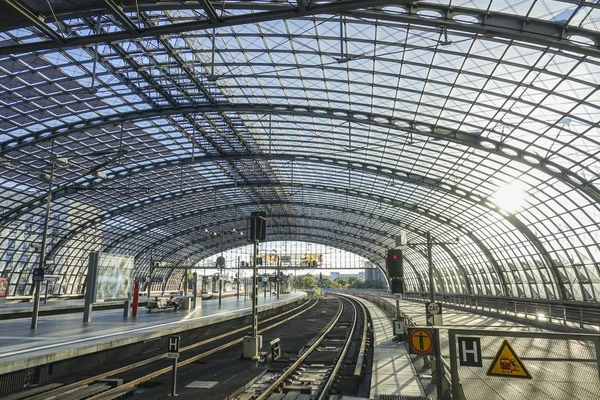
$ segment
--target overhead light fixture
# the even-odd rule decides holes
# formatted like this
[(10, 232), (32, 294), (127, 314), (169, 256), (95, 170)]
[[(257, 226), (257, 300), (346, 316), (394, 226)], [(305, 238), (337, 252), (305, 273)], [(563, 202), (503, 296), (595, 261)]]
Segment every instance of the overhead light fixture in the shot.
[(236, 232), (236, 228), (234, 228), (236, 227), (232, 228), (231, 232)]
[(107, 174), (103, 172), (99, 171), (95, 171), (93, 172), (93, 176), (94, 176), (101, 179), (107, 179)]
[(0, 157), (0, 165), (3, 166), (12, 166), (11, 162), (7, 159), (3, 157)]
[(46, 182), (54, 182), (55, 180), (52, 176), (52, 175), (45, 173), (41, 174), (39, 176), (40, 179)]
[(204, 232), (208, 233), (210, 231), (206, 228), (204, 228)]

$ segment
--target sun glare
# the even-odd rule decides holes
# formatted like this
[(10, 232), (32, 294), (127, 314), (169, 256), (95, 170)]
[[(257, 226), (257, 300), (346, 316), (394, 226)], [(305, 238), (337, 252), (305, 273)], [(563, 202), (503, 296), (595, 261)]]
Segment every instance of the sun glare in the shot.
[(514, 213), (520, 209), (523, 205), (527, 194), (525, 186), (522, 182), (514, 181), (499, 189), (493, 196), (493, 200), (497, 206), (510, 213)]

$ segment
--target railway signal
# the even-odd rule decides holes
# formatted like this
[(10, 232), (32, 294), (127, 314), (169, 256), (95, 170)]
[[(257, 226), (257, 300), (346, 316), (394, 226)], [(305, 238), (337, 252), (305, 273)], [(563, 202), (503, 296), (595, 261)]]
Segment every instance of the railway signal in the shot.
[(387, 260), (388, 272), (391, 279), (392, 287), (392, 293), (404, 293), (404, 284), (403, 267), (402, 250), (396, 249), (388, 249), (387, 254)]

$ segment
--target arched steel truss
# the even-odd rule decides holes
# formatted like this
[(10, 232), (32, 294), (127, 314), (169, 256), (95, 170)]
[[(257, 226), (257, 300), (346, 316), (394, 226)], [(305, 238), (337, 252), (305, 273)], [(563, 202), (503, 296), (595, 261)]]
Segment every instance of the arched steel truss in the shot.
[[(339, 14), (351, 17), (393, 22), (411, 23), (434, 28), (444, 27), (460, 31), (489, 36), (496, 36), (594, 56), (599, 56), (600, 37), (597, 33), (574, 26), (565, 27), (564, 24), (554, 23), (484, 10), (427, 3), (420, 1), (391, 0), (349, 0), (327, 3), (311, 4), (301, 0), (296, 8), (292, 4), (240, 3), (227, 4), (223, 10), (241, 9), (254, 12), (245, 14), (219, 17), (209, 1), (197, 1), (194, 7), (205, 6), (206, 19), (187, 23), (176, 23), (141, 29), (135, 27), (129, 18), (115, 8), (84, 9), (58, 14), (65, 19), (108, 13), (116, 15), (121, 24), (126, 24), (125, 30), (103, 34), (95, 34), (74, 38), (64, 38), (60, 36), (33, 13), (28, 18), (31, 24), (43, 31), (49, 40), (35, 43), (19, 44), (0, 48), (0, 55), (38, 51), (59, 48), (85, 47), (98, 43), (107, 43), (134, 40), (138, 38), (150, 37), (239, 25), (322, 15), (334, 15)], [(178, 5), (158, 6), (153, 2), (146, 4), (141, 0), (138, 5), (130, 4), (128, 8), (123, 7), (122, 11), (135, 12), (137, 5), (142, 11), (187, 9), (193, 8), (192, 4)], [(583, 47), (576, 41), (569, 40), (569, 36), (583, 36), (593, 41), (594, 46)], [(452, 18), (458, 15), (467, 15), (476, 19), (477, 23), (468, 24), (458, 22)], [(23, 6), (18, 0), (9, 0), (9, 4), (16, 4), (22, 7), (12, 7), (19, 11), (18, 15), (27, 16), (32, 10), (20, 11)], [(418, 13), (425, 10), (435, 11), (440, 17), (436, 18)], [(390, 12), (379, 10), (382, 6), (390, 8)], [(54, 15), (49, 14), (42, 19), (50, 20)]]
[[(540, 233), (528, 214), (505, 212), (489, 198), (489, 189), (477, 187), (477, 179), (455, 182), (426, 171), (428, 158), (417, 159), (405, 169), (371, 158), (367, 161), (355, 155), (350, 142), (348, 152), (314, 151), (312, 155), (283, 149), (303, 145), (311, 135), (293, 135), (284, 130), (255, 133), (265, 128), (264, 119), (286, 122), (303, 134), (314, 128), (316, 137), (345, 124), (361, 131), (358, 137), (369, 143), (370, 132), (388, 133), (389, 144), (403, 145), (416, 138), (441, 155), (447, 150), (455, 163), (475, 152), (511, 165), (513, 174), (522, 171), (568, 198), (571, 193), (584, 211), (584, 218), (593, 220), (600, 200), (594, 163), (600, 141), (585, 129), (569, 129), (570, 137), (554, 141), (546, 153), (543, 139), (530, 146), (531, 137), (544, 136), (559, 123), (544, 121), (543, 114), (557, 114), (555, 104), (570, 104), (559, 110), (564, 119), (595, 129), (588, 116), (599, 108), (592, 99), (596, 90), (580, 95), (563, 87), (526, 83), (524, 78), (494, 73), (500, 65), (496, 54), (475, 54), (452, 44), (447, 35), (468, 40), (539, 50), (539, 58), (532, 62), (529, 72), (542, 75), (579, 87), (588, 84), (600, 55), (600, 33), (574, 23), (579, 11), (600, 8), (596, 4), (580, 2), (564, 20), (554, 18), (558, 8), (546, 19), (536, 18), (530, 9), (526, 15), (498, 11), (491, 0), (487, 9), (416, 1), (351, 0), (313, 3), (307, 1), (218, 3), (205, 0), (183, 2), (125, 1), (106, 0), (93, 8), (56, 3), (27, 6), (21, 0), (6, 0), (0, 7), (9, 22), (0, 32), (0, 75), (10, 71), (16, 55), (31, 52), (40, 59), (59, 50), (64, 73), (52, 83), (69, 89), (72, 77), (68, 72), (82, 63), (69, 49), (81, 50), (84, 59), (93, 57), (102, 71), (80, 72), (78, 79), (116, 78), (134, 99), (120, 109), (112, 107), (110, 91), (86, 92), (98, 105), (97, 113), (73, 110), (73, 119), (61, 115), (54, 124), (48, 116), (27, 120), (20, 128), (8, 129), (0, 142), (0, 167), (19, 183), (19, 176), (27, 177), (25, 200), (0, 211), (0, 228), (8, 227), (13, 237), (45, 203), (42, 182), (13, 164), (30, 155), (37, 161), (67, 154), (78, 139), (93, 141), (93, 131), (114, 139), (115, 128), (141, 138), (149, 122), (161, 121), (150, 127), (160, 134), (178, 132), (191, 146), (192, 152), (155, 153), (147, 159), (152, 144), (108, 169), (106, 181), (70, 173), (52, 191), (51, 201), (67, 210), (69, 202), (84, 198), (85, 191), (107, 191), (130, 180), (137, 181), (144, 173), (167, 176), (184, 167), (222, 168), (213, 175), (214, 181), (185, 186), (170, 185), (164, 192), (135, 195), (57, 232), (49, 254), (57, 257), (85, 233), (120, 218), (137, 217), (142, 207), (164, 207), (168, 203), (212, 192), (226, 195), (239, 188), (253, 195), (211, 207), (193, 208), (115, 230), (105, 249), (127, 249), (143, 259), (147, 250), (166, 238), (139, 238), (155, 227), (173, 228), (188, 218), (233, 207), (279, 206), (274, 218), (287, 218), (286, 224), (273, 225), (279, 237), (286, 238), (286, 229), (306, 230), (308, 236), (326, 243), (335, 242), (377, 258), (391, 242), (394, 233), (335, 218), (318, 218), (330, 224), (317, 229), (316, 218), (286, 212), (285, 206), (329, 210), (405, 228), (416, 235), (425, 234), (418, 225), (382, 216), (361, 206), (361, 201), (418, 214), (436, 223), (440, 232), (460, 232), (500, 279), (502, 295), (511, 295), (506, 265), (519, 259), (518, 254), (501, 259), (489, 232), (471, 231), (469, 225), (449, 219), (438, 197), (489, 213), (515, 237), (507, 241), (533, 248), (524, 253), (536, 263), (538, 255), (550, 273), (560, 299), (571, 299), (565, 284), (565, 269), (553, 235)], [(419, 52), (423, 47), (408, 42), (408, 28), (440, 37), (430, 51), (459, 59), (467, 54), (481, 64), (495, 64), (493, 71), (475, 68), (459, 71), (474, 79), (487, 79), (521, 88), (535, 87), (541, 96), (525, 96), (481, 86), (475, 100), (449, 91), (467, 91), (469, 83), (440, 79), (419, 72), (375, 71), (382, 80), (370, 94), (371, 108), (354, 106), (348, 86), (349, 77), (365, 69), (348, 65), (366, 56), (343, 50), (344, 40), (360, 47), (378, 43), (370, 37), (340, 37), (340, 58), (326, 66), (289, 59), (279, 61), (247, 59), (245, 47), (220, 49), (218, 67), (228, 73), (206, 73), (215, 62), (213, 37), (213, 60), (193, 59), (205, 69), (201, 74), (189, 64), (190, 57), (207, 47), (191, 47), (189, 40), (201, 40), (216, 27), (222, 40), (250, 37), (293, 41), (286, 33), (249, 34), (241, 28), (278, 21), (313, 23), (314, 29), (339, 16), (340, 25), (407, 27), (403, 51)], [(589, 275), (566, 280), (599, 291), (597, 248), (582, 239), (583, 246), (572, 245), (566, 252), (575, 274), (580, 274), (578, 257)], [(351, 176), (387, 179), (430, 190), (434, 195), (427, 204), (418, 196), (404, 200), (349, 181)], [(307, 94), (277, 92), (284, 87), (277, 68), (303, 69), (302, 84), (316, 87), (327, 81), (328, 106), (310, 104)], [(199, 258), (220, 247), (216, 244), (197, 250), (197, 226), (167, 235), (164, 257), (174, 257), (178, 250)], [(278, 197), (277, 189), (300, 189), (353, 201), (353, 205), (325, 204), (312, 197), (301, 203)], [(483, 124), (502, 124), (501, 110), (535, 124), (518, 123), (522, 137), (487, 127), (491, 135), (472, 134)], [(401, 66), (450, 73), (463, 68), (424, 57), (401, 58)], [(396, 116), (397, 106), (383, 90), (394, 91), (404, 77), (403, 93), (422, 97), (406, 99), (403, 105), (422, 109), (407, 116)], [(443, 253), (463, 279), (468, 293), (474, 293), (461, 254), (442, 246)], [(311, 174), (321, 169), (330, 172), (348, 171), (348, 183), (313, 183)], [(12, 111), (28, 100), (33, 83), (15, 89), (17, 99), (1, 99)], [(321, 51), (297, 47), (292, 52), (265, 45), (268, 54), (322, 55)], [(547, 55), (574, 62), (564, 70), (537, 62)], [(585, 159), (571, 167), (561, 165), (572, 147)], [(26, 27), (32, 33), (21, 42), (11, 39), (11, 28)], [(271, 163), (291, 162), (292, 179), (280, 170), (268, 172)], [(422, 289), (426, 286), (418, 270), (423, 260), (407, 260)], [(244, 221), (242, 214), (210, 221), (198, 226)], [(530, 60), (502, 59), (502, 67), (520, 69)], [(577, 221), (577, 211), (569, 211), (555, 225)], [(233, 61), (250, 67), (238, 74), (225, 67)], [(370, 58), (395, 64), (397, 58), (375, 52)], [(157, 49), (146, 59), (144, 40), (156, 42)], [(451, 128), (454, 115), (468, 115), (457, 129)], [(371, 234), (383, 238), (371, 246), (360, 246)], [(302, 165), (304, 176), (294, 181), (293, 164)], [(326, 78), (309, 73), (322, 67), (333, 73)], [(249, 97), (243, 91), (268, 91), (270, 95)], [(194, 10), (193, 16), (173, 17), (172, 12)], [(186, 242), (184, 249), (167, 250), (180, 239)], [(590, 77), (576, 73), (581, 64), (589, 69)], [(250, 69), (272, 66), (278, 66), (265, 74)], [(310, 39), (300, 30), (293, 35), (298, 41)], [(108, 55), (100, 56), (95, 44), (106, 47)], [(25, 110), (9, 117), (23, 117), (36, 114)], [(571, 104), (585, 105), (587, 118)], [(595, 229), (585, 222), (585, 234), (593, 235)], [(272, 189), (266, 200), (261, 197), (262, 188)], [(321, 228), (330, 237), (309, 232)], [(0, 247), (1, 254), (20, 253)], [(542, 117), (532, 115), (528, 108), (539, 110)], [(350, 235), (348, 240), (335, 239), (336, 235)], [(395, 44), (383, 38), (382, 47)], [(425, 84), (437, 87), (425, 93)], [(515, 109), (507, 104), (518, 98)], [(491, 95), (501, 103), (485, 100)], [(114, 149), (116, 139), (106, 145)], [(226, 131), (227, 137), (213, 136)], [(553, 96), (555, 103), (543, 101)]]

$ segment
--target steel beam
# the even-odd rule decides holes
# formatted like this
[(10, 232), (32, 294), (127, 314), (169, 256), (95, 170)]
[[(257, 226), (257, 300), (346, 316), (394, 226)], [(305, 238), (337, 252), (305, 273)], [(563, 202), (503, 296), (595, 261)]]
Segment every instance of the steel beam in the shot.
[[(420, 209), (416, 210), (414, 205), (383, 196), (378, 196), (365, 192), (355, 190), (349, 191), (331, 186), (326, 186), (314, 184), (304, 184), (276, 183), (268, 181), (261, 181), (241, 184), (234, 184), (220, 185), (208, 188), (202, 187), (190, 188), (156, 196), (149, 201), (145, 199), (132, 204), (126, 204), (107, 213), (90, 220), (74, 229), (66, 236), (60, 239), (54, 247), (53, 254), (76, 235), (94, 226), (117, 216), (140, 209), (151, 204), (163, 201), (174, 201), (198, 193), (209, 191), (214, 193), (236, 188), (255, 187), (288, 188), (298, 189), (307, 188), (323, 192), (365, 199), (391, 207), (400, 208), (410, 211), (414, 211), (443, 225), (447, 225), (462, 231), (463, 227), (459, 224), (442, 219), (440, 215), (433, 212), (429, 209)], [(126, 240), (144, 232), (175, 221), (173, 218), (167, 218), (161, 221), (155, 221), (140, 228), (119, 239), (119, 241)], [(402, 222), (370, 214), (371, 218), (397, 226)], [(240, 207), (249, 206), (254, 203), (225, 205), (224, 207)], [(284, 202), (280, 204), (311, 204), (305, 203)], [(205, 213), (207, 209), (193, 211)], [(185, 213), (185, 218), (189, 217), (190, 213)], [(104, 250), (108, 251), (112, 245)]]
[[(238, 105), (226, 103), (203, 106), (193, 106), (176, 108), (167, 107), (91, 119), (84, 123), (72, 124), (38, 132), (1, 143), (0, 156), (50, 140), (71, 135), (88, 130), (95, 130), (107, 125), (116, 125), (137, 120), (144, 120), (177, 114), (210, 113), (210, 112), (227, 113), (233, 112), (240, 113), (289, 115), (316, 118), (324, 118), (393, 130), (408, 138), (408, 134), (413, 134), (454, 143), (518, 162), (540, 171), (569, 186), (582, 192), (595, 202), (600, 203), (600, 190), (587, 179), (557, 163), (543, 159), (538, 155), (501, 142), (476, 136), (463, 131), (451, 130), (440, 132), (440, 128), (434, 124), (422, 123), (430, 128), (427, 132), (416, 129), (412, 120), (394, 119), (388, 115), (349, 111), (344, 114), (337, 109), (322, 107), (300, 107), (242, 104)], [(407, 123), (409, 127), (399, 127), (396, 122)], [(11, 209), (0, 220), (3, 221), (11, 215)], [(94, 180), (82, 181), (82, 185), (91, 184)], [(244, 158), (253, 156), (236, 155), (232, 157)], [(188, 165), (192, 159), (181, 162)], [(159, 162), (148, 166), (161, 166)], [(118, 173), (124, 175), (126, 170)], [(144, 170), (150, 169), (145, 165)], [(138, 167), (131, 167), (132, 171)], [(43, 202), (40, 196), (39, 202)]]
[[(307, 9), (307, 0), (297, 0), (297, 4), (298, 10), (300, 13), (301, 14), (305, 13)], [(308, 0), (309, 2), (311, 1), (309, 0)]]
[[(125, 31), (105, 33), (98, 35), (91, 35), (69, 39), (60, 44), (49, 42), (38, 42), (0, 47), (0, 55), (19, 54), (59, 48), (67, 48), (84, 47), (99, 43), (114, 43), (148, 37), (155, 37), (201, 30), (210, 30), (214, 28), (227, 27), (295, 18), (306, 16), (315, 16), (321, 14), (332, 15), (351, 10), (363, 8), (390, 5), (390, 0), (346, 0), (344, 1), (318, 4), (302, 13), (298, 12), (297, 8), (290, 8), (287, 4), (276, 7), (270, 7), (270, 11), (258, 11), (241, 14), (233, 15), (215, 22), (208, 20), (178, 23), (167, 25), (158, 25), (142, 29), (135, 33)], [(249, 4), (253, 7), (245, 7), (249, 10), (256, 10), (256, 6)], [(400, 1), (402, 5), (408, 1)]]
[[(334, 156), (325, 157), (294, 154), (261, 154), (251, 155), (232, 154), (228, 155), (215, 155), (200, 157), (191, 157), (172, 160), (162, 160), (140, 166), (136, 165), (119, 171), (102, 180), (103, 183), (123, 177), (128, 177), (155, 169), (177, 167), (224, 161), (230, 162), (244, 160), (264, 161), (281, 160), (286, 161), (305, 162), (335, 166), (346, 169), (348, 168), (366, 173), (373, 173), (399, 181), (425, 185), (433, 188), (439, 186), (441, 182), (437, 180), (406, 171), (389, 168), (385, 166), (363, 162), (355, 162), (349, 163), (344, 160)], [(41, 195), (36, 198), (17, 207), (6, 211), (0, 219), (0, 224), (5, 224), (33, 210), (43, 204), (47, 195)], [(56, 187), (52, 193), (53, 201), (74, 193), (78, 192), (78, 185), (89, 190), (92, 186), (88, 186), (99, 179), (93, 179), (76, 184), (72, 183)], [(93, 186), (99, 190), (101, 186)]]
[(539, 239), (527, 225), (513, 215), (511, 215), (506, 219), (514, 226), (529, 240), (539, 253), (548, 266), (549, 269), (553, 276), (559, 291), (559, 300), (568, 300), (568, 296), (564, 286), (560, 278), (557, 266), (555, 264), (549, 252), (545, 248)]
[[(297, 237), (299, 241), (305, 241), (318, 243), (339, 248), (350, 252), (356, 254), (364, 256), (370, 260), (385, 274), (384, 270), (379, 263), (373, 261), (378, 258), (383, 259), (383, 256), (366, 247), (352, 242), (348, 242), (323, 235), (315, 234), (304, 234), (272, 232), (268, 234), (269, 241), (284, 240), (295, 240), (292, 238)], [(220, 242), (212, 246), (206, 247), (202, 249), (205, 253), (209, 253), (217, 248), (223, 248), (224, 251), (241, 246), (249, 244), (246, 238), (227, 239), (221, 247)], [(182, 259), (190, 258), (192, 254), (197, 253), (197, 250), (193, 250), (182, 256)], [(190, 247), (205, 242), (205, 238), (201, 238), (194, 243), (190, 243)], [(362, 251), (362, 255), (358, 250)], [(316, 240), (309, 240), (311, 239), (318, 239)]]
[(123, 5), (119, 3), (115, 0), (104, 0), (108, 7), (111, 12), (118, 22), (125, 30), (131, 34), (135, 34), (138, 32), (138, 28), (130, 18), (125, 14), (124, 10)]
[(220, 20), (218, 16), (215, 8), (210, 0), (199, 0), (199, 2), (204, 10), (206, 14), (209, 21), (213, 24), (218, 24)]
[[(68, 48), (88, 46), (93, 44), (126, 41), (140, 38), (161, 36), (215, 28), (241, 25), (319, 15), (333, 15), (342, 14), (351, 17), (437, 28), (444, 26), (449, 30), (472, 33), (486, 37), (499, 37), (592, 56), (596, 58), (600, 56), (600, 33), (575, 26), (569, 26), (549, 21), (480, 9), (433, 3), (421, 4), (417, 1), (389, 0), (347, 0), (335, 2), (316, 4), (301, 11), (301, 4), (291, 8), (287, 5), (263, 7), (266, 11), (258, 11), (257, 4), (237, 4), (235, 9), (249, 10), (249, 13), (233, 15), (215, 22), (211, 19), (200, 21), (178, 23), (148, 27), (135, 33), (124, 31), (68, 39), (64, 43), (40, 42), (1, 47), (0, 55), (14, 54), (59, 48)], [(569, 36), (585, 36), (594, 42), (595, 46), (586, 46), (570, 41)], [(477, 18), (478, 22), (470, 24), (457, 22), (452, 18), (457, 15), (465, 15)], [(404, 7), (405, 13), (388, 12), (380, 7)], [(424, 10), (439, 12), (440, 18), (433, 18), (418, 13)], [(235, 8), (228, 4), (228, 8)]]
[(43, 16), (37, 14), (28, 6), (24, 4), (19, 0), (4, 0), (6, 4), (10, 6), (21, 15), (34, 26), (42, 32), (47, 38), (51, 39), (52, 42), (43, 42), (46, 43), (53, 43), (58, 47), (64, 46), (65, 40), (61, 36), (47, 25)]
[[(131, 239), (137, 235), (150, 230), (179, 220), (178, 216), (162, 220), (153, 222), (151, 226), (146, 226), (128, 235), (122, 237), (120, 241)], [(359, 212), (356, 210), (344, 209), (344, 212), (353, 214), (389, 224), (393, 226), (398, 226), (401, 222), (397, 220), (383, 218), (374, 214), (367, 214)], [(385, 236), (386, 232), (374, 229), (364, 227), (364, 226), (330, 218), (319, 217), (318, 220), (341, 224), (343, 223), (356, 229), (365, 230), (371, 233)], [(214, 225), (214, 221), (209, 223), (200, 225), (178, 233), (165, 238), (160, 239), (160, 243), (165, 243), (184, 235), (197, 231), (201, 231), (206, 227), (210, 227)], [(465, 279), (467, 289), (470, 293), (472, 290), (469, 283), (466, 271), (454, 253), (446, 246), (442, 246), (445, 250), (455, 262), (458, 269), (463, 275)], [(291, 216), (287, 214), (278, 214), (271, 217), (276, 218), (280, 218), (291, 217), (297, 219), (308, 219), (310, 220), (317, 219), (304, 216)], [(136, 253), (135, 257), (137, 258), (158, 244), (153, 242)], [(193, 214), (186, 213), (184, 218), (191, 218), (195, 216), (206, 214), (207, 210), (203, 209), (201, 210), (195, 210)], [(417, 228), (407, 226), (408, 229), (424, 237), (425, 233)], [(117, 244), (116, 239), (102, 250), (108, 252)], [(237, 221), (237, 218), (220, 220), (219, 224), (225, 224)], [(434, 215), (425, 215), (441, 224), (445, 223)], [(230, 208), (230, 206), (222, 206), (210, 211), (222, 211)], [(238, 207), (250, 206), (254, 203), (237, 204)], [(480, 248), (488, 249), (480, 242), (475, 244)], [(485, 253), (491, 257), (490, 262), (495, 262), (489, 250)], [(315, 205), (316, 208), (331, 208), (321, 205)], [(455, 224), (455, 229), (461, 229), (459, 225)], [(275, 203), (266, 203), (268, 206)], [(359, 194), (360, 198), (365, 195)], [(379, 244), (384, 247), (383, 243)]]

